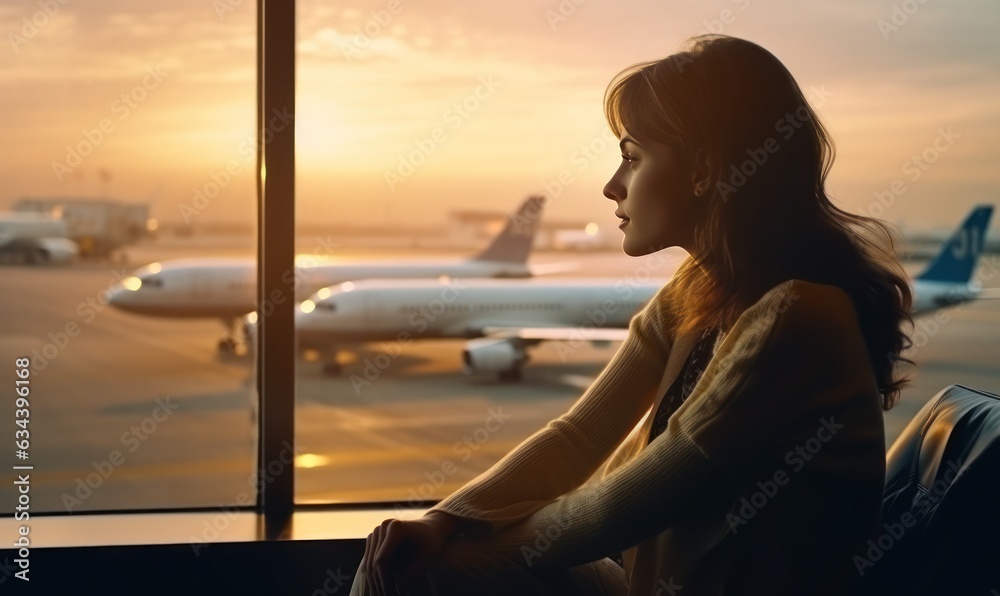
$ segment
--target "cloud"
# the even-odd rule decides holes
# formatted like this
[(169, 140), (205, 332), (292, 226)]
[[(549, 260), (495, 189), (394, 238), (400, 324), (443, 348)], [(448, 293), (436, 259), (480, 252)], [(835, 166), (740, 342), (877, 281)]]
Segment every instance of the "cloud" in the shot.
[[(467, 194), (440, 199), (445, 177), (475, 179), (477, 174), (530, 190), (604, 127), (600, 104), (607, 81), (625, 66), (673, 53), (689, 35), (717, 30), (761, 43), (786, 64), (803, 87), (823, 86), (835, 95), (820, 110), (840, 147), (835, 182), (853, 192), (897, 174), (902, 161), (925, 144), (938, 126), (952, 124), (970, 132), (921, 184), (938, 191), (934, 180), (962, 181), (962, 194), (987, 196), (1000, 180), (989, 166), (1000, 159), (993, 139), (1000, 128), (1000, 116), (993, 100), (1000, 89), (1000, 40), (991, 29), (1000, 9), (992, 0), (803, 2), (791, 0), (677, 0), (580, 1), (538, 0), (488, 4), (438, 0), (398, 0), (401, 9), (390, 15), (388, 0), (360, 0), (345, 8), (319, 0), (302, 0), (297, 4), (300, 122), (311, 149), (302, 162), (351, 180), (350, 188), (378, 196), (379, 170), (440, 123), (444, 111), (474, 90), (478, 76), (492, 75), (504, 85), (453, 134), (410, 186), (457, 207)], [(205, 0), (148, 3), (125, 0), (97, 0), (68, 4), (16, 53), (0, 64), (0, 109), (4, 110), (7, 139), (19, 149), (3, 166), (10, 200), (52, 183), (45, 178), (49, 160), (84, 127), (93, 126), (152, 63), (171, 72), (171, 80), (92, 159), (149, 186), (164, 171), (193, 169), (192, 181), (174, 175), (181, 189), (227, 158), (233, 146), (251, 132), (256, 53), (254, 3), (233, 1), (235, 10), (221, 15)], [(17, 31), (38, 7), (33, 3), (0, 7), (0, 31)], [(918, 211), (933, 199), (914, 190), (907, 198)], [(299, 197), (302, 207), (329, 197), (305, 191)], [(589, 178), (571, 193), (600, 195)], [(903, 21), (897, 13), (906, 2), (920, 6)], [(879, 20), (900, 21), (886, 37), (879, 29)], [(128, 177), (116, 176), (124, 191)]]

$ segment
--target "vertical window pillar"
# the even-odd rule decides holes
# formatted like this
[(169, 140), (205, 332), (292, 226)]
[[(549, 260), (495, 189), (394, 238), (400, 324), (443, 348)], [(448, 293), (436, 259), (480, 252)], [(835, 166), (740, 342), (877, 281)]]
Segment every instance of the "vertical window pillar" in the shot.
[(257, 505), (263, 516), (263, 539), (276, 539), (288, 535), (294, 504), (294, 396), (295, 392), (294, 265), (295, 136), (294, 131), (295, 97), (295, 4), (282, 0), (258, 0), (257, 129), (258, 161), (258, 263), (256, 372), (259, 404), (259, 438), (257, 472)]

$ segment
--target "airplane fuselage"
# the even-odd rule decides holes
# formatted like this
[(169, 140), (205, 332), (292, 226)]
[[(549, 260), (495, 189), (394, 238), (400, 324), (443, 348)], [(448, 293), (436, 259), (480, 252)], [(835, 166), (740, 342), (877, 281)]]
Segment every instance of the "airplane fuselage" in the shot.
[(937, 310), (961, 304), (975, 300), (979, 294), (979, 290), (971, 284), (923, 280), (912, 280), (911, 286), (913, 298), (912, 313), (915, 317), (928, 315)]
[[(112, 291), (108, 297), (109, 303), (120, 309), (140, 314), (163, 317), (234, 319), (258, 309), (256, 266), (253, 260), (225, 259), (199, 259), (150, 265), (134, 272), (132, 277), (123, 281), (124, 287)], [(525, 265), (512, 263), (449, 260), (400, 262), (336, 263), (299, 266), (283, 275), (282, 279), (292, 285), (297, 303), (322, 288), (348, 281), (369, 278), (434, 278), (445, 276), (458, 278), (479, 277), (525, 277), (531, 274)], [(283, 300), (279, 295), (270, 300)]]
[[(463, 339), (482, 337), (487, 329), (526, 329), (559, 327), (624, 329), (632, 317), (668, 280), (641, 284), (627, 283), (620, 278), (602, 279), (577, 278), (570, 280), (528, 280), (513, 282), (477, 279), (425, 280), (368, 280), (326, 289), (324, 299), (314, 296), (296, 310), (297, 339), (303, 347), (321, 347), (339, 344), (377, 341), (450, 338)], [(975, 289), (968, 285), (914, 280), (913, 285), (913, 316), (923, 316), (940, 309), (976, 299)]]
[(350, 284), (336, 289), (327, 298), (306, 301), (296, 314), (296, 326), (300, 346), (322, 345), (339, 342), (481, 337), (489, 329), (528, 329), (544, 327), (587, 328), (626, 328), (630, 319), (667, 281), (630, 285), (619, 278), (596, 279), (528, 280), (513, 282), (480, 279), (435, 281), (415, 280), (375, 280)]

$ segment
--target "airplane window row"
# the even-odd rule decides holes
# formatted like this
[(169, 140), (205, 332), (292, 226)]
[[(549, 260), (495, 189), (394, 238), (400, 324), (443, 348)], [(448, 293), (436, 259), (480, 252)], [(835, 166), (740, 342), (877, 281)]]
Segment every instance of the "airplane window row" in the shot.
[[(492, 303), (488, 304), (471, 305), (463, 304), (454, 304), (439, 306), (399, 306), (399, 311), (404, 313), (434, 311), (447, 312), (467, 312), (471, 310), (481, 311), (486, 310), (512, 310), (516, 309), (533, 310), (562, 310), (564, 306), (557, 303)], [(644, 306), (646, 302), (622, 302), (616, 308), (623, 308), (637, 311)], [(602, 306), (596, 306), (595, 309), (600, 310)], [(332, 304), (328, 310), (333, 310)], [(323, 306), (317, 304), (318, 308)]]
[(467, 312), (473, 310), (480, 311), (489, 310), (562, 310), (564, 306), (557, 303), (493, 303), (489, 304), (470, 305), (464, 304), (451, 304), (440, 306), (429, 306), (425, 305), (417, 306), (402, 306), (398, 309), (403, 313), (436, 311), (443, 312)]
[(562, 310), (564, 306), (557, 303), (493, 303), (489, 304), (477, 305), (477, 310), (517, 310), (521, 309), (538, 310)]
[(146, 277), (144, 278), (140, 278), (143, 287), (163, 288), (163, 279), (156, 277)]

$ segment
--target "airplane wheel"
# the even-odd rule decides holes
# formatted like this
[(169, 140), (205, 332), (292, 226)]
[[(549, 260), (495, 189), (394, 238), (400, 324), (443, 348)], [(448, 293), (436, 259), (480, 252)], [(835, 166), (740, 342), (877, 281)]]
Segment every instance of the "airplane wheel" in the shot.
[(499, 380), (505, 382), (517, 382), (523, 379), (523, 369), (519, 367), (515, 367), (498, 373)]
[(24, 253), (24, 263), (30, 265), (45, 264), (48, 260), (48, 254), (45, 250), (39, 249), (35, 249)]
[(337, 362), (329, 362), (323, 365), (323, 374), (327, 376), (340, 376), (342, 372), (342, 366)]
[(234, 339), (228, 337), (219, 340), (218, 345), (218, 351), (221, 353), (235, 353), (236, 343)]

